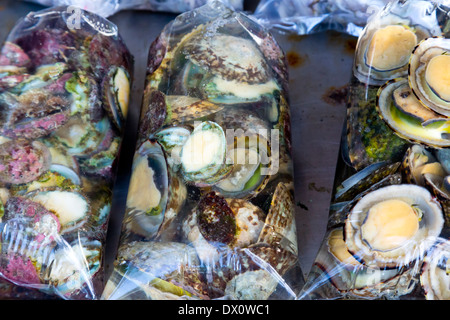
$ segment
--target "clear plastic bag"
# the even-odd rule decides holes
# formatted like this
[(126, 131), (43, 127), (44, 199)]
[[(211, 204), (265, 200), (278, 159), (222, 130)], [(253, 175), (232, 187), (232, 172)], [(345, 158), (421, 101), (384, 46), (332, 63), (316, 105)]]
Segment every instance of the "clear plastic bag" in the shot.
[(293, 183), (290, 136), (290, 117), (287, 86), (287, 69), (284, 55), (272, 36), (246, 16), (229, 9), (219, 2), (213, 2), (195, 10), (182, 14), (166, 26), (150, 48), (137, 143), (118, 252), (113, 271), (103, 294), (104, 299), (295, 299), (304, 282), (298, 261), (298, 250), (294, 212)]
[[(160, 12), (165, 12), (180, 13), (195, 9), (207, 3), (208, 0), (25, 0), (27, 1), (36, 3), (47, 6), (66, 5), (79, 7), (83, 9), (97, 14), (103, 17), (108, 17), (122, 10), (146, 10)], [(236, 10), (243, 10), (243, 0), (224, 0), (222, 1)]]
[(450, 299), (449, 275), (450, 197), (448, 186), (450, 170), (448, 162), (450, 151), (448, 107), (443, 91), (450, 87), (444, 80), (449, 64), (450, 41), (448, 31), (450, 6), (444, 1), (394, 1), (370, 18), (357, 44), (347, 106), (347, 124), (342, 134), (341, 151), (335, 179), (335, 185), (326, 234), (299, 299)]
[(358, 36), (367, 22), (368, 17), (384, 7), (390, 1), (386, 0), (319, 0), (261, 0), (252, 16), (257, 22), (270, 29), (279, 30), (300, 35), (305, 35), (326, 30), (334, 30), (347, 33), (354, 36)]
[(0, 205), (1, 219), (0, 230), (1, 248), (0, 255), (1, 299), (39, 298), (97, 299), (104, 287), (104, 248), (112, 197), (112, 190), (128, 106), (133, 60), (113, 24), (97, 15), (79, 10), (72, 14), (67, 7), (56, 7), (29, 14), (18, 22), (8, 36), (0, 52), (0, 106), (2, 115), (0, 121)]

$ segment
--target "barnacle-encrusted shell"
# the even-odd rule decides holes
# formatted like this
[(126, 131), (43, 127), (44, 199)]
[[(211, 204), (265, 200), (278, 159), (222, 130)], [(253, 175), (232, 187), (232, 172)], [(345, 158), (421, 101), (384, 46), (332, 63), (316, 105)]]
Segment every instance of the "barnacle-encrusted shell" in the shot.
[(225, 295), (234, 299), (243, 300), (267, 300), (269, 297), (275, 290), (278, 283), (276, 277), (269, 272), (261, 268), (260, 270), (250, 271), (237, 275), (228, 282), (225, 289)]
[(54, 189), (56, 190), (42, 191), (35, 191), (30, 195), (30, 199), (41, 204), (48, 210), (54, 213), (58, 218), (61, 225), (62, 232), (66, 233), (74, 230), (82, 226), (88, 220), (90, 211), (89, 201), (81, 193), (73, 191), (69, 191)]
[(211, 115), (223, 109), (223, 106), (218, 105), (206, 100), (202, 100), (200, 99), (187, 96), (182, 96), (166, 95), (166, 104), (169, 111), (169, 119), (165, 121), (169, 121), (173, 124), (182, 124)]
[(441, 206), (424, 187), (413, 185), (393, 185), (376, 190), (364, 196), (353, 208), (349, 214), (345, 224), (345, 238), (349, 251), (363, 261), (367, 266), (388, 267), (399, 267), (404, 266), (415, 260), (423, 257), (425, 253), (434, 243), (441, 232), (444, 222)]
[(264, 214), (261, 209), (247, 201), (239, 199), (226, 199), (222, 196), (214, 192), (210, 192), (203, 197), (188, 219), (183, 223), (183, 231), (185, 236), (193, 245), (196, 249), (201, 260), (206, 261), (212, 261), (218, 258), (219, 247), (226, 245), (230, 247), (245, 247), (257, 241), (263, 228)]

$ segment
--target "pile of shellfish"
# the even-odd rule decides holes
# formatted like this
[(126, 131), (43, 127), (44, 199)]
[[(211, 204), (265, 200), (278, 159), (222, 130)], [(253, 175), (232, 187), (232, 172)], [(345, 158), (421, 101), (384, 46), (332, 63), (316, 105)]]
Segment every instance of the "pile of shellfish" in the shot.
[(290, 153), (290, 119), (287, 92), (287, 69), (284, 54), (272, 36), (243, 14), (232, 11), (219, 2), (212, 2), (199, 9), (179, 16), (167, 26), (151, 46), (137, 142), (118, 253), (113, 272), (102, 296), (106, 299), (295, 299), (303, 282), (297, 259), (298, 252), (294, 210), (292, 163)]
[[(45, 295), (67, 299), (94, 299), (101, 294), (103, 278), (103, 255), (108, 220), (111, 207), (114, 176), (128, 105), (133, 60), (113, 24), (91, 13), (82, 12), (83, 22), (78, 29), (68, 29), (66, 6), (31, 13), (19, 21), (9, 35), (0, 52), (0, 237), (0, 276), (2, 280), (2, 298), (24, 298), (41, 297)], [(110, 33), (100, 32), (93, 28), (94, 22), (102, 23)]]
[(372, 17), (359, 38), (356, 50), (347, 108), (347, 128), (341, 143), (342, 157), (339, 163), (326, 235), (300, 297), (316, 299), (427, 299), (450, 300), (449, 246), (450, 228), (450, 173), (449, 96), (450, 40), (448, 36), (448, 7), (434, 1), (394, 1)]

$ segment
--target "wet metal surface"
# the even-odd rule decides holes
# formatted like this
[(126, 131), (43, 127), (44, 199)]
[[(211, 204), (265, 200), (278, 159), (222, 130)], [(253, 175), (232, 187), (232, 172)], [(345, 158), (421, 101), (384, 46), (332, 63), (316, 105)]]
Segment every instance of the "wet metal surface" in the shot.
[[(273, 33), (286, 53), (290, 72), (290, 93), (293, 151), (296, 195), (296, 217), (298, 232), (300, 262), (305, 276), (310, 270), (325, 233), (339, 149), (341, 131), (345, 117), (345, 107), (346, 87), (351, 75), (351, 66), (356, 38), (334, 32), (327, 32), (303, 37)], [(120, 33), (135, 58), (135, 74), (126, 133), (124, 138), (115, 189), (106, 250), (106, 266), (108, 275), (114, 260), (124, 211), (132, 159), (135, 147), (136, 133), (149, 46), (165, 25), (176, 16), (172, 14), (135, 11), (123, 11), (110, 18), (119, 28)], [(40, 10), (41, 6), (14, 0), (0, 0), (0, 42), (3, 42), (17, 20), (33, 10)]]

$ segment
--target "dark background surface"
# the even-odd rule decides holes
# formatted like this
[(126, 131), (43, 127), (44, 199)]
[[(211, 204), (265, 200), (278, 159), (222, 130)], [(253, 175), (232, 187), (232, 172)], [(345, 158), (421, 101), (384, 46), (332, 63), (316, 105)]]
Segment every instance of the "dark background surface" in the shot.
[[(308, 273), (313, 263), (325, 233), (339, 150), (341, 132), (345, 117), (345, 101), (347, 85), (350, 79), (354, 51), (357, 38), (331, 31), (305, 36), (286, 34), (273, 30), (272, 32), (287, 55), (290, 75), (290, 98), (296, 205), (296, 217), (300, 264), (304, 275)], [(135, 59), (134, 78), (126, 131), (121, 152), (108, 233), (108, 240), (106, 250), (106, 271), (110, 273), (115, 256), (124, 212), (139, 115), (149, 46), (161, 31), (165, 24), (175, 18), (176, 14), (144, 11), (122, 11), (108, 18), (118, 26), (121, 35)], [(0, 0), (0, 44), (4, 41), (18, 19), (24, 16), (30, 11), (41, 10), (42, 6), (16, 0)], [(256, 7), (258, 1), (245, 1), (244, 10), (251, 14)]]

